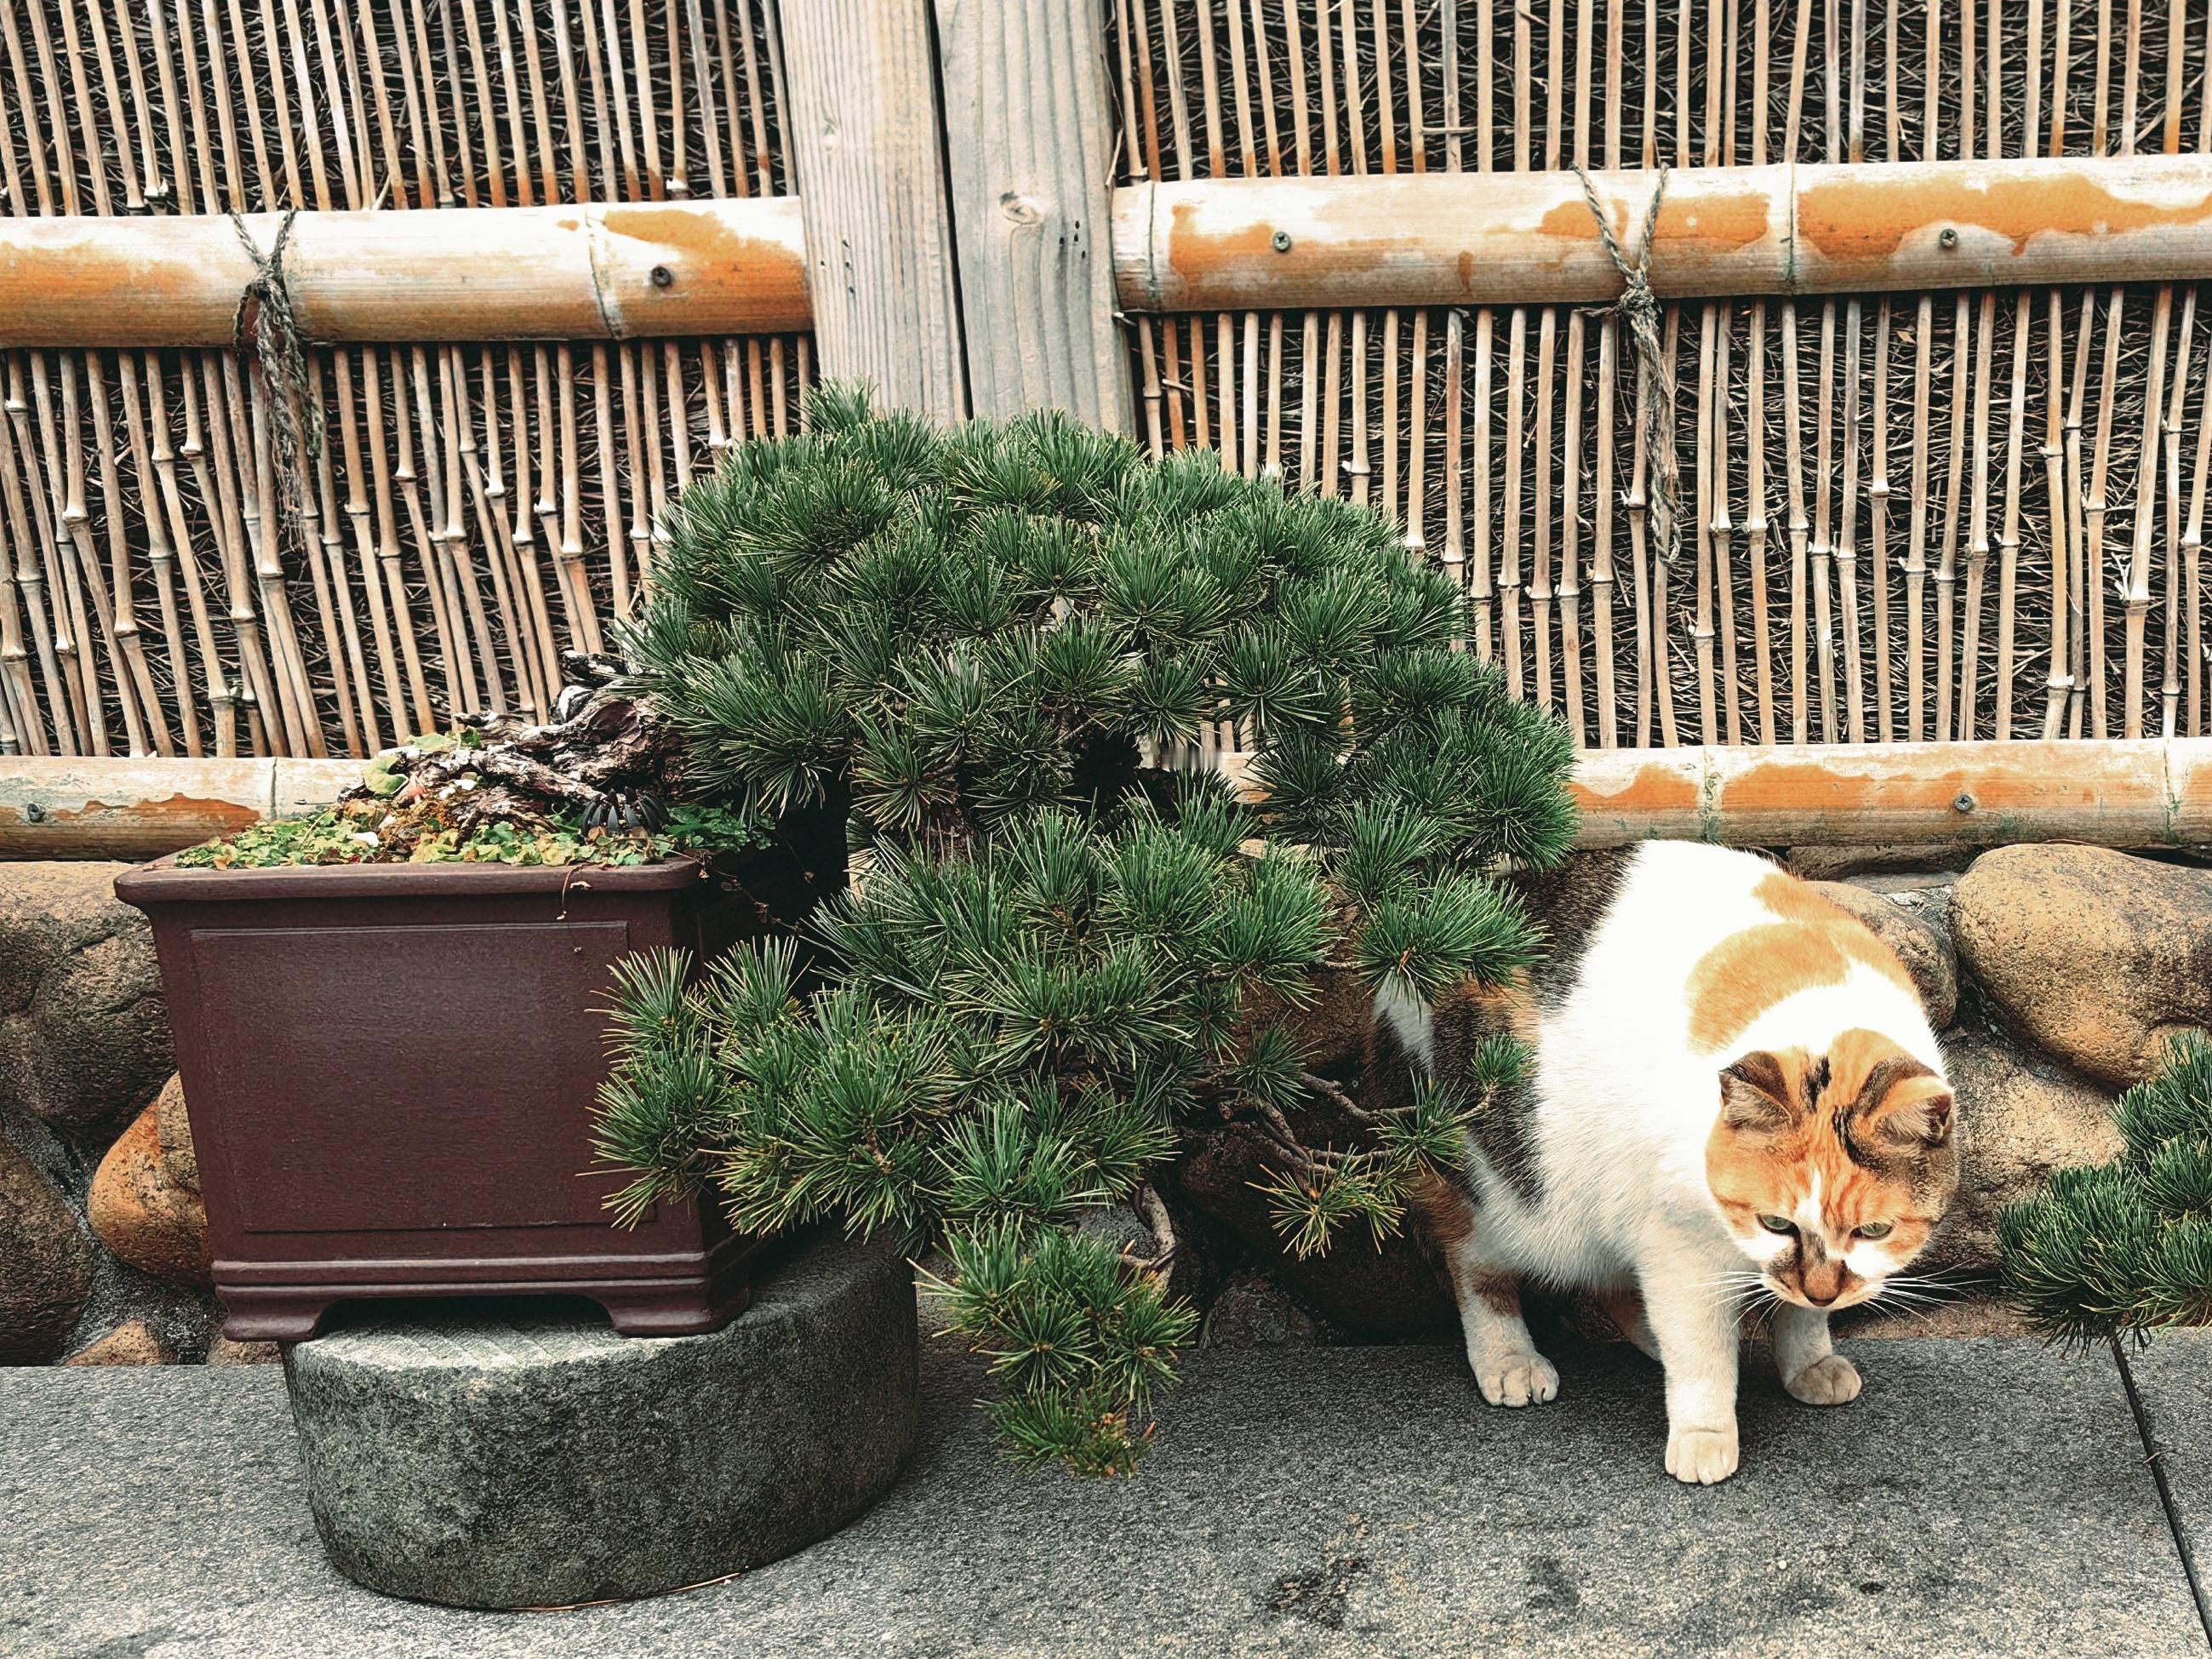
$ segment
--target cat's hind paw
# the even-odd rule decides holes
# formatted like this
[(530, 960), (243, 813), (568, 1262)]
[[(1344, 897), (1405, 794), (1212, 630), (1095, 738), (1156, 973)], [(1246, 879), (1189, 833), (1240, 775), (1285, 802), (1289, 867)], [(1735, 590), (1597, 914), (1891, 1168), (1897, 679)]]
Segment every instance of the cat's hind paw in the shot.
[(1550, 1361), (1534, 1352), (1524, 1352), (1505, 1355), (1488, 1363), (1475, 1361), (1473, 1367), (1479, 1388), (1485, 1400), (1492, 1405), (1514, 1407), (1548, 1402), (1557, 1397), (1559, 1374)]
[(1854, 1400), (1861, 1391), (1862, 1378), (1850, 1361), (1840, 1354), (1830, 1353), (1802, 1368), (1796, 1375), (1784, 1381), (1786, 1390), (1792, 1397), (1803, 1403), (1816, 1406), (1838, 1406)]
[(1666, 1455), (1666, 1471), (1685, 1484), (1711, 1485), (1724, 1480), (1738, 1470), (1740, 1457), (1737, 1430), (1733, 1425), (1725, 1430), (1670, 1429)]

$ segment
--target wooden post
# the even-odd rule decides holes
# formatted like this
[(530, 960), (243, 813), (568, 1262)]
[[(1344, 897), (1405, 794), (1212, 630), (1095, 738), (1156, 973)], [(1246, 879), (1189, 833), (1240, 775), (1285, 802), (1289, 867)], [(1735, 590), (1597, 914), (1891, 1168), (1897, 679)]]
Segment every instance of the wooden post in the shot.
[(1127, 349), (1117, 330), (1108, 240), (1114, 129), (1101, 5), (1057, 0), (936, 0), (948, 161), (963, 301), (969, 319), (968, 356), (974, 412), (1002, 419), (1036, 408), (1059, 408), (1096, 427), (1127, 431), (1133, 413)]
[(945, 186), (936, 77), (927, 0), (798, 0), (780, 9), (789, 91), (787, 135), (805, 211), (805, 234), (817, 362), (823, 377), (868, 380), (883, 406), (914, 409), (945, 422), (965, 417), (968, 404), (951, 217)]

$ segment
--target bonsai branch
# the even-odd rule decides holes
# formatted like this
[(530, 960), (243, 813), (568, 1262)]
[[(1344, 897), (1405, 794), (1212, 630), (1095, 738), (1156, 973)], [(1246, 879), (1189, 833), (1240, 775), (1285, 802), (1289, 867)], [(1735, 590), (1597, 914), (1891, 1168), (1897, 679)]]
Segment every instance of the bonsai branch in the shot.
[(1131, 1259), (1131, 1264), (1145, 1273), (1163, 1273), (1170, 1270), (1182, 1246), (1166, 1205), (1150, 1182), (1139, 1184), (1131, 1201), (1139, 1218), (1145, 1222), (1152, 1237), (1153, 1253), (1149, 1258)]
[(1371, 1127), (1378, 1121), (1376, 1116), (1358, 1105), (1351, 1095), (1332, 1081), (1313, 1072), (1302, 1072), (1299, 1079), (1305, 1087), (1326, 1099), (1356, 1123)]

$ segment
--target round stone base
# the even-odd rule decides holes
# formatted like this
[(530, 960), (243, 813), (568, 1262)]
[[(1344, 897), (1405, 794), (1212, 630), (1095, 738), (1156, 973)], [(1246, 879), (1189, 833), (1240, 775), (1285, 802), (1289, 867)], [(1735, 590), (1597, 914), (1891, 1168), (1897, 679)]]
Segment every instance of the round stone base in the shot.
[(312, 1511), (332, 1564), (364, 1586), (397, 1595), (462, 1607), (508, 1609), (643, 1596), (713, 1579), (792, 1553), (854, 1519), (888, 1489), (913, 1443), (917, 1409), (917, 1315), (909, 1267), (882, 1254), (832, 1239), (812, 1243), (756, 1279), (752, 1306), (718, 1333), (671, 1338), (624, 1338), (580, 1313), (536, 1302), (417, 1304), (291, 1347), (284, 1362)]

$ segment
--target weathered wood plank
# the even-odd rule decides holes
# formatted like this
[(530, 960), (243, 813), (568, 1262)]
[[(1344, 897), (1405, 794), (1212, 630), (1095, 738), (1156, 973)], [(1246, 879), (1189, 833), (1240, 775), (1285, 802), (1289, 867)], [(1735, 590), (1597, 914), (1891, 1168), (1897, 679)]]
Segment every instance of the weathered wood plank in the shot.
[[(2084, 283), (2185, 282), (2212, 276), (2212, 183), (2201, 156), (2136, 155), (1856, 165), (1808, 164), (1687, 168), (1668, 174), (1649, 270), (1653, 289), (1662, 297), (1797, 295)], [(1623, 286), (1576, 174), (1565, 171), (1214, 179), (1127, 185), (1115, 191), (1113, 245), (1117, 297), (1127, 310), (1164, 312), (1312, 307), (1599, 302), (1616, 298)], [(1659, 181), (1656, 171), (1620, 170), (1591, 175), (1618, 241), (1633, 260)]]
[(787, 126), (795, 177), (806, 207), (805, 233), (817, 361), (823, 376), (871, 380), (884, 406), (914, 409), (945, 422), (966, 416), (968, 398), (951, 216), (945, 189), (928, 0), (801, 0), (781, 11), (790, 105)]
[[(799, 200), (793, 197), (410, 212), (302, 211), (291, 218), (282, 267), (303, 331), (312, 340), (334, 343), (613, 338), (804, 331), (810, 319)], [(223, 216), (0, 218), (0, 346), (121, 347), (228, 346), (242, 296), (258, 271), (236, 226)], [(264, 258), (274, 251), (284, 215), (246, 215), (246, 230)]]
[(1127, 351), (1117, 331), (1108, 238), (1114, 134), (1101, 6), (1055, 0), (936, 0), (948, 161), (974, 413), (1003, 418), (1038, 408), (1059, 408), (1096, 427), (1127, 431), (1133, 413)]

